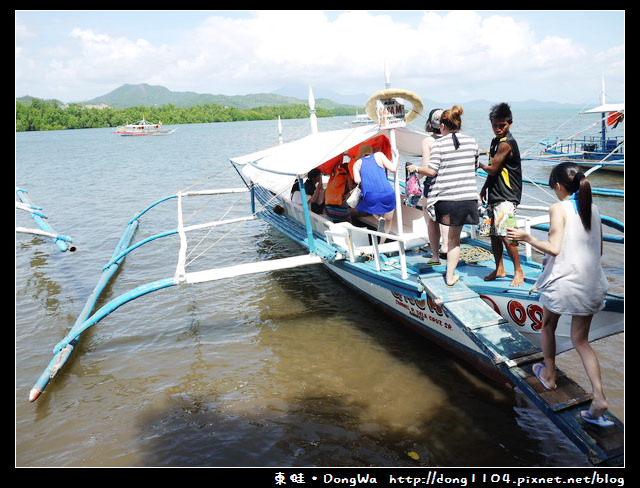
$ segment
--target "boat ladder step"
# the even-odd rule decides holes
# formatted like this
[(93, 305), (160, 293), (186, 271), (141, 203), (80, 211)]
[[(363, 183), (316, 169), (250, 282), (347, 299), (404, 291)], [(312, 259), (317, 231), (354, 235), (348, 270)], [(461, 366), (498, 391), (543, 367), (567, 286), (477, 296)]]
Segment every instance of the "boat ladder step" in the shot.
[(454, 286), (448, 286), (445, 281), (443, 276), (439, 274), (424, 274), (418, 276), (418, 280), (423, 286), (428, 295), (433, 299), (436, 304), (441, 305), (450, 302), (469, 298), (478, 297), (478, 294), (459, 281)]
[(517, 364), (517, 358), (527, 357), (540, 352), (538, 348), (511, 326), (507, 320), (500, 315), (475, 292), (461, 282), (457, 282), (454, 286), (447, 286), (442, 276), (438, 275), (424, 275), (420, 277), (420, 282), (429, 296), (446, 310), (448, 316), (455, 320), (473, 341), (477, 344), (491, 357), (496, 364), (501, 363)]
[(568, 376), (561, 370), (557, 370), (556, 388), (552, 390), (547, 390), (540, 382), (535, 375), (532, 368), (537, 362), (542, 362), (542, 358), (538, 359), (530, 359), (526, 362), (510, 368), (512, 372), (520, 377), (523, 381), (545, 404), (552, 411), (557, 412), (578, 405), (587, 404), (592, 400), (592, 395), (584, 390), (581, 386)]

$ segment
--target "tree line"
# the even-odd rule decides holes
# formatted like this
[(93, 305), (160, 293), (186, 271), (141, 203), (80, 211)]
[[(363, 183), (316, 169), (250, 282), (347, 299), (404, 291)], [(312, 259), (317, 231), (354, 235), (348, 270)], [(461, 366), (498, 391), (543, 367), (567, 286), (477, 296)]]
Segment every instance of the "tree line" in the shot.
[[(92, 128), (116, 127), (137, 122), (144, 118), (152, 123), (160, 122), (165, 125), (220, 122), (262, 120), (272, 120), (279, 117), (285, 119), (309, 117), (309, 108), (306, 104), (292, 105), (263, 106), (250, 109), (239, 109), (234, 107), (211, 104), (199, 105), (186, 108), (179, 108), (169, 104), (158, 107), (142, 106), (120, 109), (108, 107), (102, 108), (88, 108), (81, 104), (71, 104), (64, 106), (55, 100), (47, 101), (33, 98), (28, 102), (16, 101), (16, 132)], [(317, 117), (327, 117), (353, 114), (354, 110), (350, 108), (338, 108), (334, 109), (316, 108)]]

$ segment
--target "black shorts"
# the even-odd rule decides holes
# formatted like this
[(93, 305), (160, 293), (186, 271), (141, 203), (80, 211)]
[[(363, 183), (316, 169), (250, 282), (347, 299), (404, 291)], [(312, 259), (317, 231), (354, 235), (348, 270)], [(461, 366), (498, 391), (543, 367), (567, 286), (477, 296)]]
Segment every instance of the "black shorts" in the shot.
[(466, 224), (479, 224), (478, 205), (478, 200), (466, 200), (464, 201), (437, 201), (435, 204), (436, 219), (438, 223), (448, 226), (462, 226)]

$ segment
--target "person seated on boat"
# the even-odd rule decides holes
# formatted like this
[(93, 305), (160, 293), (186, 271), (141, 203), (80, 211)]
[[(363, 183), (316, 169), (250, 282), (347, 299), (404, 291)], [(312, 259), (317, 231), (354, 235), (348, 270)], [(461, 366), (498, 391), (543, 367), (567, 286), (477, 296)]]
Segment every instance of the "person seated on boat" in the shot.
[[(362, 198), (355, 210), (372, 214), (378, 219), (378, 232), (389, 233), (396, 204), (395, 191), (387, 177), (387, 170), (395, 173), (397, 169), (397, 158), (393, 161), (388, 159), (382, 152), (373, 152), (372, 145), (364, 145), (360, 146), (358, 158), (353, 167), (354, 182), (360, 185)], [(379, 242), (385, 242), (384, 237)]]
[(589, 341), (589, 332), (593, 316), (604, 307), (604, 301), (608, 288), (608, 282), (601, 264), (602, 248), (602, 236), (601, 219), (598, 207), (593, 203), (590, 183), (578, 165), (567, 161), (553, 168), (549, 178), (549, 186), (560, 200), (549, 207), (550, 226), (547, 240), (538, 239), (521, 229), (507, 228), (507, 239), (523, 240), (545, 254), (544, 271), (539, 275), (536, 285), (543, 308), (541, 340), (544, 362), (534, 364), (532, 370), (545, 389), (552, 390), (557, 387), (555, 361), (556, 350), (555, 333), (561, 315), (571, 315), (571, 340), (580, 357), (592, 387), (592, 401), (588, 410), (581, 411), (580, 415), (587, 422), (606, 427), (615, 425), (603, 415), (609, 406), (602, 385), (601, 373), (598, 358)]
[(510, 246), (506, 236), (506, 222), (511, 217), (515, 218), (516, 208), (520, 203), (522, 191), (522, 175), (521, 160), (518, 145), (510, 131), (513, 120), (511, 109), (507, 103), (500, 103), (492, 107), (489, 116), (495, 137), (491, 141), (489, 156), (489, 166), (479, 163), (478, 167), (488, 174), (480, 194), (481, 201), (488, 203), (488, 213), (492, 222), (490, 236), (493, 254), (496, 265), (496, 269), (484, 278), (486, 282), (506, 275), (503, 260), (503, 253), (505, 248), (514, 266), (514, 276), (510, 286), (521, 286), (524, 282), (524, 275), (520, 262), (517, 246)]
[[(315, 169), (310, 170), (304, 183), (304, 187), (307, 199), (307, 202), (314, 213), (320, 214), (323, 212), (324, 204), (324, 190), (322, 182), (322, 173), (316, 167)], [(295, 203), (301, 204), (302, 203), (298, 180), (296, 180), (291, 189), (291, 200)]]
[(335, 167), (331, 174), (325, 190), (325, 209), (324, 207), (325, 215), (333, 222), (345, 222), (351, 220), (351, 209), (346, 203), (346, 199), (350, 191), (355, 185), (349, 171), (348, 163), (341, 163)]

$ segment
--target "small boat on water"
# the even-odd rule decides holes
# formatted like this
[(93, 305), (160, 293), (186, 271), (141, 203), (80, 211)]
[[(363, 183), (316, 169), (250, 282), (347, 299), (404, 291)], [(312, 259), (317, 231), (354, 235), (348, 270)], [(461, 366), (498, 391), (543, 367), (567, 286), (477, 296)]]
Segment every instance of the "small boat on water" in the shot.
[[(585, 168), (589, 168), (588, 172), (602, 169), (608, 171), (624, 173), (624, 135), (612, 136), (609, 131), (616, 128), (624, 119), (625, 103), (606, 103), (603, 79), (602, 86), (602, 91), (599, 105), (583, 112), (580, 114), (600, 114), (601, 118), (590, 126), (568, 137), (558, 138), (554, 140), (546, 139), (539, 141), (544, 147), (542, 155), (530, 159), (548, 159), (555, 163), (559, 163), (568, 160), (577, 162)], [(599, 126), (600, 132), (595, 135), (586, 135), (590, 129), (596, 130)]]
[(350, 121), (344, 123), (347, 125), (351, 126), (372, 125), (377, 123), (366, 114), (359, 114), (357, 112), (355, 118)]
[[(54, 348), (54, 356), (32, 388), (28, 400), (35, 401), (64, 365), (84, 332), (124, 304), (152, 292), (180, 285), (204, 283), (279, 270), (322, 264), (339, 280), (408, 327), (451, 351), (494, 379), (515, 385), (536, 404), (595, 464), (618, 463), (623, 455), (623, 424), (609, 412), (616, 425), (602, 433), (586, 433), (579, 414), (591, 397), (570, 378), (560, 373), (557, 390), (545, 391), (532, 372), (533, 363), (541, 360), (540, 333), (542, 310), (534, 284), (543, 267), (531, 258), (531, 249), (525, 246), (522, 264), (526, 277), (525, 285), (518, 287), (510, 286), (511, 277), (487, 281), (482, 278), (495, 269), (489, 244), (477, 237), (475, 225), (466, 227), (462, 241), (462, 260), (457, 269), (460, 279), (454, 286), (446, 286), (443, 275), (446, 266), (429, 266), (428, 237), (422, 209), (404, 204), (399, 172), (393, 181), (397, 205), (392, 228), (389, 233), (379, 231), (374, 216), (365, 215), (350, 222), (334, 223), (325, 215), (312, 212), (305, 196), (304, 177), (315, 168), (327, 175), (346, 158), (355, 159), (362, 144), (371, 145), (391, 158), (399, 155), (419, 157), (424, 133), (407, 129), (403, 123), (420, 115), (422, 107), (419, 97), (403, 90), (386, 89), (373, 95), (368, 106), (380, 107), (367, 113), (376, 124), (323, 132), (318, 131), (311, 99), (311, 134), (297, 140), (230, 159), (245, 184), (239, 188), (177, 192), (150, 205), (131, 219), (78, 319), (67, 334)], [(195, 270), (187, 262), (188, 233), (223, 226), (235, 226), (261, 218), (301, 247), (302, 252), (283, 258)], [(98, 298), (127, 256), (145, 244), (169, 236), (178, 236), (180, 244), (174, 275), (141, 285), (94, 310)], [(249, 194), (249, 213), (244, 217), (185, 225), (182, 206), (191, 198), (226, 194)], [(177, 227), (132, 244), (133, 236), (141, 221), (153, 208), (167, 201), (177, 202)], [(624, 331), (624, 296), (607, 295), (605, 308), (594, 317), (591, 341)], [(547, 208), (532, 208), (532, 216), (522, 212), (518, 225), (529, 229), (548, 225)], [(565, 319), (558, 328), (558, 352), (570, 349), (569, 320)], [(624, 223), (602, 219), (622, 234), (606, 237), (610, 241), (623, 243)], [(300, 204), (291, 198), (291, 188), (296, 181), (301, 193)], [(408, 100), (413, 105), (405, 120), (404, 107), (399, 99)], [(388, 109), (389, 118), (381, 120)]]
[(165, 129), (160, 121), (156, 124), (150, 123), (143, 118), (142, 120), (135, 124), (129, 124), (116, 128), (112, 133), (124, 136), (148, 136), (169, 135), (174, 133), (177, 129)]

